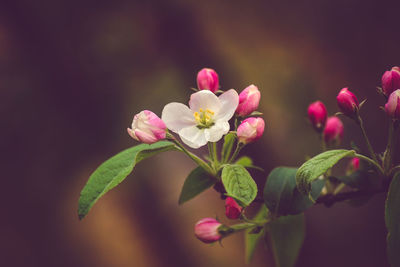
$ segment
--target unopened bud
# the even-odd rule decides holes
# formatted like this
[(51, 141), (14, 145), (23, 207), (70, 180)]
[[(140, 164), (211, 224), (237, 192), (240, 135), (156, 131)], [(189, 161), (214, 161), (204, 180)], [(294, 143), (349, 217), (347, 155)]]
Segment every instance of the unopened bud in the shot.
[(264, 131), (265, 125), (264, 120), (261, 118), (250, 117), (250, 118), (245, 119), (239, 126), (237, 130), (237, 134), (239, 142), (246, 144), (258, 140), (262, 135)]
[(341, 111), (341, 112), (350, 117), (354, 118), (359, 107), (359, 103), (357, 98), (352, 92), (347, 89), (349, 88), (343, 88), (339, 93), (337, 97), (337, 103)]
[(225, 212), (226, 216), (230, 219), (238, 219), (240, 216), (242, 209), (242, 207), (231, 197), (227, 197), (225, 203)]
[(351, 159), (349, 165), (348, 169), (350, 172), (354, 172), (358, 170), (360, 167), (360, 159), (355, 157)]
[(218, 228), (223, 225), (222, 224), (216, 220), (212, 218), (204, 218), (197, 222), (194, 229), (195, 233), (195, 236), (200, 240), (205, 243), (211, 243), (221, 239), (222, 235), (219, 233)]
[(240, 116), (245, 116), (249, 115), (258, 108), (261, 95), (259, 90), (258, 89), (255, 85), (250, 85), (242, 91), (239, 95), (239, 104), (236, 110), (236, 113)]
[(215, 70), (208, 68), (204, 68), (198, 72), (197, 77), (197, 81), (198, 89), (201, 90), (209, 90), (213, 92), (214, 94), (219, 88), (219, 79), (218, 75), (215, 71)]
[(396, 119), (400, 119), (400, 89), (398, 89), (396, 90), (389, 95), (388, 101), (385, 105), (385, 110), (388, 116), (393, 118)]
[(398, 89), (400, 89), (400, 68), (398, 67), (394, 67), (389, 71), (387, 71), (383, 74), (382, 79), (382, 89), (385, 95), (388, 96), (394, 91)]
[(324, 129), (327, 118), (327, 111), (325, 106), (321, 101), (317, 101), (312, 103), (311, 103), (308, 108), (308, 116), (314, 128), (317, 132), (322, 132), (323, 128)]
[(151, 144), (163, 139), (165, 139), (166, 135), (166, 125), (157, 115), (150, 111), (145, 110), (135, 115), (132, 123), (131, 130), (129, 127), (127, 130), (129, 135), (136, 140), (144, 143)]
[(335, 116), (332, 116), (327, 119), (326, 125), (324, 131), (324, 139), (326, 143), (340, 143), (341, 140), (343, 136), (343, 131), (344, 129), (343, 124), (339, 118)]

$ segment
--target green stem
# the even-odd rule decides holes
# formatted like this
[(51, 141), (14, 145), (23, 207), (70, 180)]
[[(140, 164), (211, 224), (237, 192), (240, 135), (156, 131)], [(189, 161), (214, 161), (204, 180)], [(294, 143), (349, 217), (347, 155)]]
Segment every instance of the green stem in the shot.
[(335, 189), (333, 193), (333, 195), (338, 195), (336, 194), (340, 193), (340, 191), (347, 185), (343, 183), (340, 183)]
[(217, 149), (216, 142), (209, 142), (208, 145), (209, 152), (211, 161), (212, 161), (214, 167), (215, 173), (217, 169), (218, 170), (219, 161), (218, 160)]
[(388, 172), (389, 177), (393, 175), (397, 172), (400, 171), (400, 165), (393, 167), (389, 172), (389, 174)]
[(181, 148), (184, 153), (186, 154), (196, 163), (209, 173), (215, 176), (216, 174), (216, 173), (207, 163), (197, 156), (186, 149), (175, 137), (168, 133), (167, 135), (168, 139), (169, 139), (173, 142), (180, 148)]
[(363, 155), (356, 153), (355, 152), (355, 157), (359, 158), (368, 162), (374, 166), (375, 166), (378, 171), (382, 174), (384, 174), (384, 172), (381, 166), (375, 161)]
[(388, 141), (387, 147), (384, 154), (383, 165), (384, 169), (386, 173), (390, 171), (389, 170), (391, 166), (392, 161), (392, 157), (394, 142), (394, 122), (392, 119), (389, 124), (389, 128)]
[(244, 146), (244, 144), (242, 143), (238, 142), (236, 146), (236, 148), (232, 156), (228, 162), (229, 163), (230, 163), (234, 160), (235, 160), (238, 155), (240, 151)]
[(364, 138), (366, 142), (369, 153), (373, 160), (377, 163), (378, 163), (378, 161), (374, 151), (372, 147), (368, 137), (365, 130), (364, 126), (363, 121), (359, 115), (358, 116), (358, 123), (360, 127)]

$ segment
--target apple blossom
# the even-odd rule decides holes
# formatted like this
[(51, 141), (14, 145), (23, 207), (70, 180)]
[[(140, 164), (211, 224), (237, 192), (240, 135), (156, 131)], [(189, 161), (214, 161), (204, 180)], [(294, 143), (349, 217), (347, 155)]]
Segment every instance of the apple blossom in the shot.
[(359, 107), (359, 103), (357, 98), (352, 92), (347, 89), (349, 88), (343, 88), (339, 93), (337, 97), (337, 103), (341, 111), (346, 115), (350, 117), (354, 117)]
[(325, 142), (329, 143), (332, 142), (340, 142), (343, 136), (343, 131), (344, 129), (343, 124), (339, 118), (335, 116), (332, 116), (327, 119), (326, 125), (324, 131), (324, 136)]
[(236, 110), (236, 112), (238, 115), (243, 117), (249, 115), (258, 108), (261, 95), (259, 90), (258, 89), (255, 85), (251, 85), (247, 87), (239, 94), (239, 104)]
[(327, 117), (327, 111), (325, 106), (321, 101), (317, 101), (312, 103), (311, 103), (308, 108), (308, 116), (314, 128), (317, 132), (322, 132), (323, 128), (324, 129)]
[(135, 115), (132, 124), (131, 129), (127, 127), (127, 131), (130, 136), (136, 140), (144, 143), (151, 144), (163, 139), (165, 139), (166, 135), (166, 125), (157, 115), (152, 112), (148, 110), (145, 110)]
[(388, 101), (385, 105), (385, 110), (388, 116), (389, 116), (396, 119), (400, 119), (400, 89), (398, 89), (396, 90), (389, 95)]
[(197, 81), (198, 89), (201, 90), (209, 90), (214, 93), (218, 90), (219, 86), (219, 79), (218, 75), (215, 71), (215, 70), (208, 68), (204, 68), (198, 72), (197, 77)]
[(165, 123), (168, 129), (178, 134), (185, 144), (193, 148), (198, 148), (205, 145), (209, 142), (216, 142), (222, 138), (229, 130), (229, 121), (232, 117), (237, 107), (239, 100), (238, 94), (234, 89), (230, 89), (218, 97), (210, 91), (206, 90), (199, 91), (191, 95), (189, 103), (189, 107), (183, 104), (174, 102), (166, 105), (162, 112), (162, 119)]
[(240, 216), (242, 209), (242, 207), (231, 197), (227, 197), (225, 201), (225, 212), (226, 216), (230, 219), (238, 219)]
[(223, 225), (215, 219), (211, 218), (204, 218), (199, 221), (196, 224), (194, 229), (195, 235), (198, 239), (205, 243), (211, 243), (221, 239), (222, 235), (219, 233), (218, 228)]
[(394, 67), (389, 71), (387, 71), (383, 74), (382, 79), (382, 89), (385, 95), (388, 96), (394, 91), (398, 89), (400, 89), (400, 68), (398, 67)]
[(246, 144), (258, 140), (262, 135), (264, 131), (265, 124), (263, 119), (261, 118), (250, 117), (250, 118), (245, 119), (239, 126), (237, 130), (237, 134), (239, 142)]

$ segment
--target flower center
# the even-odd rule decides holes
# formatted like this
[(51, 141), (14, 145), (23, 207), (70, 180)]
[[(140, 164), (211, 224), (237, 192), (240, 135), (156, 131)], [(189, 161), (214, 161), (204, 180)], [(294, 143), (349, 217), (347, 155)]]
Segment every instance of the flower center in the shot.
[(214, 114), (214, 112), (208, 109), (204, 110), (200, 108), (199, 112), (195, 112), (194, 115), (195, 119), (197, 123), (197, 127), (200, 129), (209, 128), (214, 125), (214, 122), (212, 118)]

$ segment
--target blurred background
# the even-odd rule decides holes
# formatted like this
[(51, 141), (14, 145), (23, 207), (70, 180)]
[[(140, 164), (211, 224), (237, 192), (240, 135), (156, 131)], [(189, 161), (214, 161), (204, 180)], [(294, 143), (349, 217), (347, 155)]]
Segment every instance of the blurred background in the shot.
[[(243, 236), (238, 234), (212, 246), (201, 243), (193, 236), (193, 226), (201, 218), (218, 216), (226, 224), (223, 203), (213, 189), (181, 206), (177, 205), (181, 186), (194, 164), (182, 154), (170, 151), (139, 164), (131, 176), (100, 200), (82, 222), (77, 219), (77, 205), (80, 191), (93, 170), (107, 158), (126, 148), (138, 144), (125, 133), (134, 115), (144, 109), (149, 109), (160, 115), (165, 104), (173, 101), (186, 103), (195, 85), (196, 72), (205, 67), (212, 67), (219, 73), (222, 89), (234, 88), (240, 91), (253, 82), (262, 92), (260, 109), (266, 122), (266, 132), (258, 143), (244, 148), (243, 153), (253, 156), (257, 165), (265, 169), (265, 173), (253, 172), (255, 178), (262, 187), (270, 170), (279, 165), (299, 166), (306, 157), (319, 153), (319, 141), (305, 117), (308, 104), (316, 100), (324, 101), (331, 115), (337, 112), (336, 95), (341, 88), (348, 87), (361, 99), (369, 99), (362, 111), (373, 146), (380, 152), (384, 150), (388, 122), (379, 107), (385, 102), (376, 92), (382, 73), (400, 63), (398, 24), (399, 4), (376, 1), (339, 0), (335, 1), (205, 1), (171, 0), (128, 1), (4, 0), (0, 2), (0, 99), (2, 192), (0, 198), (2, 214), (0, 224), (0, 266), (9, 266), (244, 266)], [(388, 266), (385, 249), (386, 232), (383, 219), (384, 195), (378, 195), (358, 209), (341, 202), (329, 208), (319, 205), (306, 211), (307, 234), (296, 266)], [(360, 130), (348, 119), (344, 117), (345, 135), (342, 146), (348, 148), (351, 140), (361, 140)], [(260, 245), (250, 266), (274, 266), (270, 252)]]

